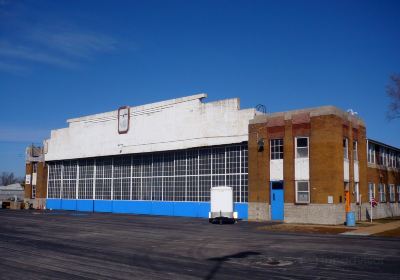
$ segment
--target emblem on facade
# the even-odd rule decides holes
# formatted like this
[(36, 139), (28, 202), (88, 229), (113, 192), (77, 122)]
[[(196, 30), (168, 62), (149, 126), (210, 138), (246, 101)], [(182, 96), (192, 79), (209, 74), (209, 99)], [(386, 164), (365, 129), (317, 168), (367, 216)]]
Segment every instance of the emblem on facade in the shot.
[(121, 134), (127, 133), (129, 129), (130, 123), (130, 108), (127, 106), (123, 106), (118, 109), (118, 133)]

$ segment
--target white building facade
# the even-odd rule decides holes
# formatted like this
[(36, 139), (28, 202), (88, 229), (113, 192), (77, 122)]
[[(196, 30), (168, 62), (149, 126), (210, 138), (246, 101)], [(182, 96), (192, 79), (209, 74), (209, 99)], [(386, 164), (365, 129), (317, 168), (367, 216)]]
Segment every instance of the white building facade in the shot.
[(71, 210), (201, 217), (208, 217), (211, 186), (232, 186), (234, 191), (235, 209), (239, 214), (239, 218), (247, 219), (248, 185), (248, 177), (247, 148), (249, 120), (259, 113), (254, 109), (240, 109), (239, 99), (230, 99), (207, 103), (203, 102), (206, 93), (134, 107), (122, 107), (115, 111), (67, 120), (69, 127), (51, 131), (51, 138), (46, 140), (44, 149), (48, 170), (47, 208)]

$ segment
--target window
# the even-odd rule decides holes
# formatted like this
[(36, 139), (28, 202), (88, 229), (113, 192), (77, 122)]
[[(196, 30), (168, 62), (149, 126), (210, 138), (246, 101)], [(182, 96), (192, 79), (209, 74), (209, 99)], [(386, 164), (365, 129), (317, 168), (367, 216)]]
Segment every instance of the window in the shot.
[(61, 194), (61, 198), (64, 199), (76, 199), (77, 176), (77, 161), (64, 161), (63, 164), (62, 181)]
[(270, 142), (270, 154), (271, 160), (282, 159), (283, 159), (283, 139), (271, 139)]
[(63, 167), (62, 162), (54, 162), (48, 165), (49, 174), (48, 183), (48, 188), (47, 197), (50, 198), (57, 198), (59, 199), (61, 195), (61, 191), (62, 173), (62, 169)]
[(358, 204), (360, 203), (359, 188), (359, 184), (360, 183), (356, 182), (354, 184), (354, 192), (356, 200), (357, 205)]
[(344, 138), (343, 141), (343, 145), (344, 159), (348, 159), (348, 138)]
[(385, 185), (383, 184), (379, 184), (378, 190), (379, 194), (380, 202), (386, 202), (386, 198)]
[(375, 185), (372, 183), (368, 183), (368, 194), (369, 200), (370, 202), (372, 198), (375, 198)]
[(296, 203), (308, 203), (310, 202), (310, 198), (309, 183), (308, 181), (296, 181)]
[(397, 166), (396, 158), (396, 154), (395, 151), (390, 151), (389, 156), (389, 167), (396, 168)]
[(386, 148), (382, 147), (380, 147), (379, 152), (379, 164), (381, 165), (388, 166), (388, 156)]
[(368, 163), (374, 164), (376, 163), (375, 156), (375, 145), (371, 143), (368, 143)]
[(398, 185), (397, 188), (398, 201), (400, 204), (400, 185)]
[(358, 143), (357, 141), (353, 141), (353, 159), (354, 161), (358, 161)]
[(297, 137), (295, 142), (296, 146), (296, 158), (308, 158), (309, 156), (309, 138), (307, 137)]
[(36, 186), (34, 185), (32, 185), (32, 189), (31, 198), (34, 199), (36, 198)]
[(37, 163), (33, 163), (32, 168), (32, 173), (37, 173)]
[(93, 179), (94, 173), (94, 160), (89, 159), (87, 160), (81, 160), (79, 163), (79, 176), (78, 195), (78, 199), (93, 199), (93, 187), (94, 183)]
[(398, 153), (397, 156), (397, 165), (396, 163), (397, 168), (400, 168), (400, 153)]
[(391, 184), (389, 186), (389, 201), (391, 202), (395, 202), (395, 185)]
[(71, 161), (49, 162), (48, 198), (88, 199), (105, 200), (145, 200), (168, 201), (210, 201), (210, 186), (229, 186), (233, 188), (234, 202), (248, 202), (248, 156), (247, 143), (242, 144), (224, 145), (207, 148), (196, 148), (185, 150), (130, 155), (107, 157), (101, 157), (93, 159), (82, 159)]

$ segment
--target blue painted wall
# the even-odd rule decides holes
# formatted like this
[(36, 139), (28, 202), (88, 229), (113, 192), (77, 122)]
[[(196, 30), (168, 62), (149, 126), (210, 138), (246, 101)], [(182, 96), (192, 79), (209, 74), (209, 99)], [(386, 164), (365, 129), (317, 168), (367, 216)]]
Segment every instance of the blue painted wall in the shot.
[(62, 199), (61, 202), (61, 209), (66, 210), (77, 210), (77, 200), (69, 199)]
[(86, 211), (93, 212), (94, 206), (94, 201), (92, 200), (77, 200), (77, 205), (76, 210), (79, 211)]
[[(46, 199), (46, 205), (47, 209), (64, 210), (92, 211), (99, 212), (126, 213), (137, 214), (160, 215), (173, 216), (181, 216), (207, 218), (210, 210), (210, 202), (179, 202), (157, 201), (134, 201), (100, 200), (79, 200), (57, 199)], [(234, 207), (237, 212), (240, 219), (248, 219), (248, 203), (235, 203)]]

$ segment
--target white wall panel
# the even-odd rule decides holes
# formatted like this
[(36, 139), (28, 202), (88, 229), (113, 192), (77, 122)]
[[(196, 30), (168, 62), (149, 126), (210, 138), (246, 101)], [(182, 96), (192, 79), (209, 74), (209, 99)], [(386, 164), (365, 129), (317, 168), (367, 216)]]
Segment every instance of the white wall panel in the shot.
[(349, 160), (345, 159), (344, 160), (344, 181), (349, 182)]
[(309, 158), (296, 158), (295, 161), (295, 180), (309, 180)]
[(130, 128), (126, 134), (118, 134), (118, 122), (117, 118), (118, 110), (110, 112), (68, 120), (69, 127), (51, 131), (51, 138), (47, 140), (48, 151), (45, 157), (45, 161), (123, 154), (151, 152), (182, 149), (196, 147), (237, 143), (248, 141), (248, 123), (256, 114), (255, 109), (240, 110), (239, 99), (231, 99), (207, 103), (203, 103), (202, 99), (206, 97), (205, 93), (191, 96), (130, 108)]
[(355, 182), (359, 182), (359, 165), (358, 161), (354, 161), (354, 180)]
[(270, 181), (282, 181), (283, 179), (283, 159), (278, 159), (276, 160), (271, 160), (270, 163)]

